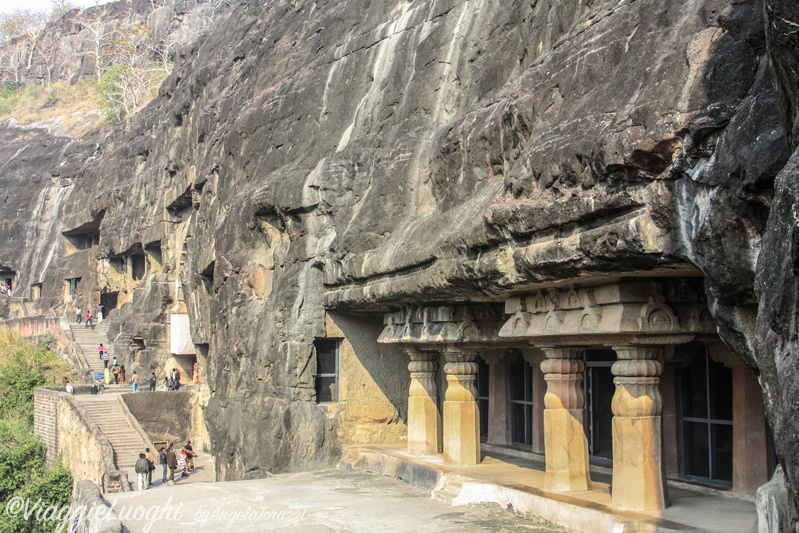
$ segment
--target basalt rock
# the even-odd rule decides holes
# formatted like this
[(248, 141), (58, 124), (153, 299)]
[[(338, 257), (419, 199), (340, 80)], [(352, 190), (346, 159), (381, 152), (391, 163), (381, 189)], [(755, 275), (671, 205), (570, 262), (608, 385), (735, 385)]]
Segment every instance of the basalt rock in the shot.
[(799, 133), (799, 80), (796, 51), (799, 47), (799, 7), (795, 2), (767, 0), (764, 5), (768, 49), (777, 102), (794, 155), (777, 176), (771, 209), (758, 260), (756, 287), (759, 300), (756, 328), (755, 345), (761, 384), (766, 402), (768, 418), (783, 469), (793, 504), (792, 515), (795, 528), (799, 509), (799, 443), (796, 437), (799, 432), (799, 333), (799, 286), (796, 281), (799, 270)]
[[(99, 243), (71, 253), (60, 243), (43, 276), (43, 297), (55, 305), (63, 295), (65, 278), (81, 277), (77, 299), (115, 291), (126, 301), (109, 316), (117, 354), (154, 369), (168, 357), (165, 317), (184, 306), (191, 319), (192, 340), (207, 364), (207, 421), (219, 479), (234, 479), (328, 464), (340, 456), (342, 414), (314, 403), (315, 338), (325, 336), (330, 315), (382, 313), (408, 303), (499, 301), (516, 291), (617, 276), (703, 276), (709, 306), (723, 339), (749, 366), (765, 368), (764, 355), (754, 349), (758, 301), (754, 288), (758, 253), (768, 225), (774, 178), (787, 163), (789, 152), (768, 68), (762, 4), (755, 0), (568, 2), (423, 1), (396, 4), (352, 0), (347, 2), (249, 2), (235, 8), (206, 38), (181, 51), (175, 70), (146, 109), (105, 138), (69, 186), (69, 198), (60, 211), (60, 231), (84, 236), (99, 232)], [(401, 385), (386, 393), (386, 425), (398, 423), (406, 399)], [(789, 408), (787, 390), (770, 395), (770, 416)], [(777, 454), (799, 458), (799, 452), (778, 435)], [(375, 355), (395, 362), (404, 355), (386, 351)], [(23, 253), (38, 254), (45, 244), (31, 243)], [(136, 280), (136, 263), (149, 265)], [(35, 281), (20, 272), (20, 286)], [(146, 348), (134, 350), (137, 335)]]

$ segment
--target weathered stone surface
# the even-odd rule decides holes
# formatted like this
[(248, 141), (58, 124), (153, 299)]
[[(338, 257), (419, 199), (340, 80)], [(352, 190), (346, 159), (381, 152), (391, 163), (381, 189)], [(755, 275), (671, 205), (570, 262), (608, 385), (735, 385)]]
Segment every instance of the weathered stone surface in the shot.
[(778, 455), (789, 487), (793, 527), (798, 527), (796, 518), (799, 514), (799, 444), (796, 437), (799, 432), (799, 346), (798, 318), (799, 314), (799, 285), (796, 280), (799, 269), (799, 151), (799, 77), (796, 52), (799, 42), (799, 5), (789, 0), (765, 0), (764, 7), (766, 22), (766, 37), (777, 102), (793, 154), (791, 158), (778, 175), (774, 187), (774, 195), (758, 261), (758, 272), (756, 287), (759, 298), (756, 331), (756, 354), (768, 420), (773, 434)]
[(76, 533), (121, 533), (125, 530), (119, 517), (105, 502), (99, 489), (91, 480), (80, 480), (75, 484), (69, 519), (69, 528)]
[[(592, 2), (421, 1), (395, 5), (363, 1), (306, 3), (286, 0), (239, 5), (207, 38), (185, 49), (156, 99), (132, 121), (108, 134), (74, 180), (65, 181), (67, 200), (59, 211), (60, 231), (84, 231), (99, 224), (100, 245), (70, 253), (56, 234), (25, 246), (24, 257), (44, 257), (43, 298), (62, 302), (65, 278), (82, 277), (76, 301), (119, 290), (120, 306), (109, 315), (116, 354), (149, 370), (160, 369), (167, 356), (165, 318), (183, 303), (190, 316), (194, 343), (207, 362), (207, 421), (219, 480), (325, 465), (338, 458), (342, 415), (315, 404), (313, 339), (326, 336), (325, 312), (387, 312), (409, 305), (497, 301), (553, 283), (594, 282), (604, 277), (703, 277), (709, 309), (725, 342), (753, 368), (761, 363), (753, 350), (757, 301), (754, 289), (756, 259), (766, 227), (774, 179), (789, 155), (767, 67), (761, 2), (712, 0)], [(94, 263), (144, 255), (149, 266), (141, 279), (104, 277)], [(787, 393), (769, 404), (770, 416), (787, 407)], [(799, 454), (778, 436), (777, 454)], [(134, 349), (135, 336), (144, 339), (145, 350)], [(20, 285), (33, 281), (21, 268)], [(32, 220), (41, 202), (25, 211)]]
[(174, 443), (181, 448), (193, 435), (191, 411), (191, 400), (192, 392), (169, 392), (157, 391), (152, 393), (142, 394), (127, 394), (122, 397), (131, 413), (144, 430), (151, 441), (165, 441)]

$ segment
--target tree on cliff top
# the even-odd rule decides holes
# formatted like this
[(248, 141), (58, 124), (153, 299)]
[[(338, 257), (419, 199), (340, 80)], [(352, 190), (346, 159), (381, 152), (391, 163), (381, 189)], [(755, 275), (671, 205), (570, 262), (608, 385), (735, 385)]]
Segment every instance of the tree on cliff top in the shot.
[(3, 41), (18, 37), (21, 37), (35, 32), (49, 20), (49, 15), (44, 11), (39, 11), (19, 8), (9, 13), (0, 13), (0, 41)]

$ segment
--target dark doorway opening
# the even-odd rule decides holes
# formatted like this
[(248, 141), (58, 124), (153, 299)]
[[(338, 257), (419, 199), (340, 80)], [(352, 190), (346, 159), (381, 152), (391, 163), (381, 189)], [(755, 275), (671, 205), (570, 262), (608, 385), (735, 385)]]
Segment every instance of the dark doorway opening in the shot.
[(611, 367), (617, 359), (615, 352), (609, 349), (590, 349), (585, 351), (586, 367), (584, 385), (586, 393), (587, 419), (586, 430), (589, 446), (589, 453), (601, 463), (608, 463), (612, 461), (613, 454), (612, 429), (612, 419), (613, 415), (611, 406), (615, 388)]
[(480, 356), (478, 359), (477, 392), (477, 400), (479, 416), (480, 430), (480, 434), (481, 440), (486, 440), (488, 435), (488, 420), (489, 398), (489, 366)]
[(103, 307), (103, 317), (106, 318), (110, 315), (111, 311), (117, 307), (118, 299), (118, 290), (113, 292), (102, 293), (100, 298), (100, 302)]
[(684, 477), (725, 486), (732, 486), (733, 450), (732, 401), (732, 370), (710, 359), (705, 347), (701, 347), (680, 369), (680, 377), (682, 408), (683, 452)]
[(143, 279), (146, 273), (146, 262), (144, 254), (135, 254), (131, 256), (132, 274), (133, 280), (137, 281)]
[(528, 362), (524, 360), (519, 350), (513, 350), (514, 355), (512, 360), (508, 366), (510, 387), (511, 442), (517, 445), (532, 446), (532, 418), (533, 400), (532, 369)]

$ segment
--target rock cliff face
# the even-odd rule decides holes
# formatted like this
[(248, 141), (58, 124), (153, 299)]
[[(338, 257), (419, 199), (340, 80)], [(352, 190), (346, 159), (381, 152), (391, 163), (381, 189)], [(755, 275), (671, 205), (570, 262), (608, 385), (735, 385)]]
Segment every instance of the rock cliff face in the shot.
[[(111, 315), (117, 352), (154, 367), (166, 357), (164, 317), (180, 301), (178, 278), (191, 320), (192, 338), (208, 369), (209, 398), (206, 413), (219, 478), (233, 479), (327, 463), (338, 458), (340, 416), (315, 405), (313, 339), (325, 336), (326, 313), (353, 315), (386, 311), (408, 302), (493, 301), (542, 284), (641, 274), (703, 276), (708, 300), (722, 338), (749, 366), (764, 368), (772, 356), (754, 347), (759, 302), (755, 293), (756, 261), (767, 226), (775, 178), (790, 156), (768, 67), (762, 3), (755, 0), (505, 2), (444, 0), (389, 3), (354, 1), (249, 2), (237, 7), (203, 40), (184, 50), (175, 71), (145, 110), (98, 145), (75, 176), (62, 178), (64, 200), (57, 210), (64, 238), (99, 234), (99, 244), (74, 251), (63, 241), (37, 274), (20, 269), (19, 286), (43, 283), (43, 299), (52, 307), (62, 302), (65, 279), (82, 277), (77, 299), (118, 284), (127, 302)], [(149, 265), (141, 279), (115, 282), (113, 261), (136, 256)], [(776, 428), (777, 450), (792, 481), (799, 453)], [(767, 396), (772, 424), (789, 403), (790, 389)], [(53, 240), (28, 241), (23, 256), (41, 257)], [(790, 276), (776, 290), (795, 303), (796, 289)], [(136, 353), (124, 340), (140, 336), (147, 347)]]
[(796, 52), (799, 47), (799, 6), (793, 1), (769, 1), (765, 2), (767, 42), (776, 95), (793, 155), (777, 177), (771, 210), (758, 261), (757, 290), (760, 300), (757, 320), (756, 343), (757, 364), (761, 374), (761, 382), (768, 407), (768, 417), (791, 490), (794, 521), (799, 514), (799, 442), (796, 437), (799, 432), (799, 288), (796, 281), (799, 270), (799, 129), (799, 78)]

